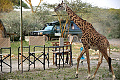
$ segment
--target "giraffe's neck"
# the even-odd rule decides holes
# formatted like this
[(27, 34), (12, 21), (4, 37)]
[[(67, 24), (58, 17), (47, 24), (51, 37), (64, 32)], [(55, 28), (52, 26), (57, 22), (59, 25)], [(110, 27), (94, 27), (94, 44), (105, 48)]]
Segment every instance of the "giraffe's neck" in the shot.
[(85, 20), (84, 20), (81, 18), (76, 14), (67, 6), (66, 7), (66, 11), (71, 19), (73, 21), (74, 21), (75, 24), (81, 29), (83, 33), (89, 28), (93, 28), (92, 24), (89, 23)]

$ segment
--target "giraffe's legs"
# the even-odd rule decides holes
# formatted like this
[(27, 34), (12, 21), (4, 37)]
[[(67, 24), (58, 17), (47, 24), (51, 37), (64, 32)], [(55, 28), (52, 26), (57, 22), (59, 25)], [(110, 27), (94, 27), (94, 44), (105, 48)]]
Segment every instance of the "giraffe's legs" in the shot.
[(92, 75), (92, 80), (94, 78), (96, 74), (98, 69), (100, 66), (102, 62), (103, 57), (102, 53), (101, 55), (99, 51), (99, 59), (97, 67), (95, 72), (93, 76)]
[(78, 74), (79, 62), (82, 56), (85, 52), (84, 48), (79, 56), (78, 55), (77, 62), (77, 68), (76, 73), (76, 77), (78, 77)]
[(113, 80), (115, 79), (115, 77), (111, 63), (111, 59), (108, 55), (107, 52), (107, 48), (103, 48), (105, 47), (101, 48), (101, 46), (99, 49), (102, 54), (108, 63), (109, 65), (109, 70), (112, 72)]
[(91, 78), (90, 77), (90, 60), (89, 55), (89, 51), (90, 50), (86, 49), (86, 54), (88, 67), (88, 75), (87, 79)]
[(87, 62), (88, 66), (88, 75), (87, 79), (91, 78), (90, 77), (90, 64), (89, 51), (89, 46), (88, 45), (84, 43), (83, 45), (86, 53)]
[[(111, 69), (113, 80), (115, 79), (115, 75), (111, 64), (110, 67), (111, 65)], [(109, 55), (104, 55), (105, 58), (109, 65), (110, 58), (109, 60), (110, 57), (107, 56)]]

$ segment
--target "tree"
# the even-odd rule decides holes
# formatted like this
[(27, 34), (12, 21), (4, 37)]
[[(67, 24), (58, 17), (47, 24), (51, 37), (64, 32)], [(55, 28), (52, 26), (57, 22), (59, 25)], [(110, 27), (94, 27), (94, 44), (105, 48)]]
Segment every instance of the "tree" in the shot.
[[(20, 0), (12, 0), (13, 4), (17, 6), (20, 6)], [(22, 7), (29, 9), (28, 5), (22, 1)]]
[(112, 14), (112, 18), (111, 16), (112, 21), (110, 22), (113, 22), (109, 24), (112, 24), (111, 29), (109, 36), (111, 38), (120, 38), (120, 9), (109, 9), (109, 12), (113, 13)]
[(0, 0), (0, 13), (3, 12), (11, 12), (9, 11), (13, 10), (13, 4), (11, 0)]
[[(68, 24), (70, 18), (69, 17), (66, 12), (63, 11), (58, 11), (56, 12), (60, 24), (61, 36), (62, 38), (65, 37), (66, 34), (66, 31), (65, 31), (67, 28), (66, 28), (66, 25)], [(62, 22), (60, 21), (65, 20), (65, 24), (62, 24)], [(68, 30), (70, 29), (68, 28)], [(69, 25), (68, 26), (69, 27)], [(69, 31), (68, 32), (69, 32)]]
[(36, 13), (37, 10), (40, 5), (40, 3), (44, 0), (40, 0), (39, 4), (38, 5), (35, 10), (34, 12), (31, 0), (24, 0), (30, 5), (32, 13)]
[[(13, 6), (20, 6), (20, 0), (0, 0), (0, 13), (3, 12), (9, 12), (13, 10), (14, 9)], [(29, 8), (26, 3), (25, 4), (22, 0), (22, 7), (27, 8)]]
[[(82, 3), (82, 1), (81, 0), (77, 0), (70, 3), (66, 0), (65, 1), (65, 2), (68, 6), (72, 8), (73, 11), (79, 15), (83, 13), (89, 13), (90, 11), (86, 8), (91, 8), (92, 6), (91, 5), (86, 3)], [(65, 12), (67, 11), (59, 11), (55, 13), (57, 14), (60, 25), (61, 32), (61, 36), (62, 38), (66, 36), (63, 35), (66, 35), (65, 31), (66, 33), (65, 29), (66, 31), (66, 26), (69, 22), (70, 19), (67, 13)], [(65, 24), (63, 25), (61, 25), (61, 20), (66, 20)], [(67, 26), (69, 27), (70, 25)], [(52, 5), (51, 6), (52, 8)], [(79, 13), (79, 11), (80, 11), (80, 12)], [(69, 32), (69, 31), (68, 30), (68, 32)], [(68, 29), (69, 29), (69, 28), (68, 28)]]

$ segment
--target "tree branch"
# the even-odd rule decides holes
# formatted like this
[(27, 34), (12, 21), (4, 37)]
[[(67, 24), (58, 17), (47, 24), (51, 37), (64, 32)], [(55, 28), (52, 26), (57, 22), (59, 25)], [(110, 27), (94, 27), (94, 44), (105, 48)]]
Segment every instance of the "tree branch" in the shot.
[(32, 0), (24, 0), (30, 5), (32, 13), (36, 13), (37, 10), (40, 4), (43, 0), (40, 0), (40, 1), (36, 9), (34, 10), (36, 11), (33, 11), (33, 7), (31, 1)]

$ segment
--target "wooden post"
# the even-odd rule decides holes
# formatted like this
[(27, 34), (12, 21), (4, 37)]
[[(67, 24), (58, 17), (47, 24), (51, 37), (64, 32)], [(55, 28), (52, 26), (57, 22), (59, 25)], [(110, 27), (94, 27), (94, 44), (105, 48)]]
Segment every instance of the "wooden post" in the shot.
[(60, 36), (59, 41), (59, 46), (64, 46), (64, 38), (61, 38)]
[(21, 8), (20, 13), (20, 32), (21, 44), (21, 68), (23, 74), (23, 55), (22, 57), (23, 53), (23, 48), (22, 35), (22, 0), (20, 0), (20, 10)]

